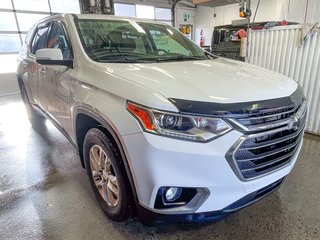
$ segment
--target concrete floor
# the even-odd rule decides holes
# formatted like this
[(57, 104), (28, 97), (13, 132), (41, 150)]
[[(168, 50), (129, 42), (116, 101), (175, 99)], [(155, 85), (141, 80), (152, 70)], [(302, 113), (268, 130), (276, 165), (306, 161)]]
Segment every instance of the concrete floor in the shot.
[[(0, 56), (0, 97), (6, 96), (8, 95), (17, 94), (19, 93), (19, 89), (18, 84), (16, 78), (16, 73), (10, 73), (12, 72), (7, 73), (3, 73), (1, 70), (3, 70), (4, 66), (7, 67), (12, 65), (8, 64), (1, 63), (3, 59), (1, 58), (1, 54)], [(15, 63), (14, 65), (16, 65)]]
[(147, 227), (134, 220), (126, 223), (115, 223), (106, 218), (95, 201), (84, 170), (82, 169), (76, 152), (68, 141), (49, 122), (44, 129), (36, 131), (29, 125), (24, 108), (19, 96), (0, 97), (0, 239), (105, 239), (214, 239), (320, 239), (320, 183), (319, 179), (320, 165), (320, 137), (306, 135), (300, 158), (293, 171), (279, 190), (261, 201), (237, 213), (217, 222), (202, 224), (175, 224)]

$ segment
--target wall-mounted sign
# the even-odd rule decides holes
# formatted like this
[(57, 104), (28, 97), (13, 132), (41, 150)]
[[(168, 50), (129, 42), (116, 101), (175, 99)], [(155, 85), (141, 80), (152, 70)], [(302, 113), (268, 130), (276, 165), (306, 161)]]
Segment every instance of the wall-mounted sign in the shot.
[(183, 13), (183, 17), (185, 22), (187, 22), (190, 17), (190, 14), (188, 13)]

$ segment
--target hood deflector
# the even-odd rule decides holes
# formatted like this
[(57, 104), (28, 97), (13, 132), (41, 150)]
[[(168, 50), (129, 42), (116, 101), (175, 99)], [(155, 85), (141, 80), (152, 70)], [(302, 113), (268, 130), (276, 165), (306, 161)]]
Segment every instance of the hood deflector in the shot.
[(277, 111), (279, 110), (297, 107), (302, 101), (304, 98), (303, 89), (299, 86), (295, 92), (291, 96), (281, 98), (249, 102), (239, 103), (220, 103), (206, 102), (187, 100), (172, 98), (168, 99), (178, 108), (181, 113), (190, 114), (197, 114), (209, 116), (230, 117), (236, 117), (238, 115), (243, 117), (247, 115), (248, 117), (252, 115), (259, 114), (263, 114), (264, 110), (267, 114), (271, 110)]

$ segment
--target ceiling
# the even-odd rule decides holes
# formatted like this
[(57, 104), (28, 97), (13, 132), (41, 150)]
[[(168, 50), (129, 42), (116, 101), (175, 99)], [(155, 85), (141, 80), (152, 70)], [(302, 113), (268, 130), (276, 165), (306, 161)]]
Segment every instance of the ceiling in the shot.
[(193, 4), (199, 5), (201, 6), (214, 7), (226, 5), (237, 3), (239, 3), (239, 0), (192, 0)]

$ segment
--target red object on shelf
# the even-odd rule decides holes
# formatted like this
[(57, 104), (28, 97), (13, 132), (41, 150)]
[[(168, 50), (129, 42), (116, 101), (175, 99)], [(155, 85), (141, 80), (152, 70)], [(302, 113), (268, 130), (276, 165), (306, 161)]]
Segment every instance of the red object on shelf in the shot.
[(252, 29), (250, 30), (260, 30), (264, 29), (264, 26), (255, 26), (250, 28)]
[(284, 20), (280, 22), (280, 26), (287, 26), (288, 24), (289, 23), (285, 20)]

